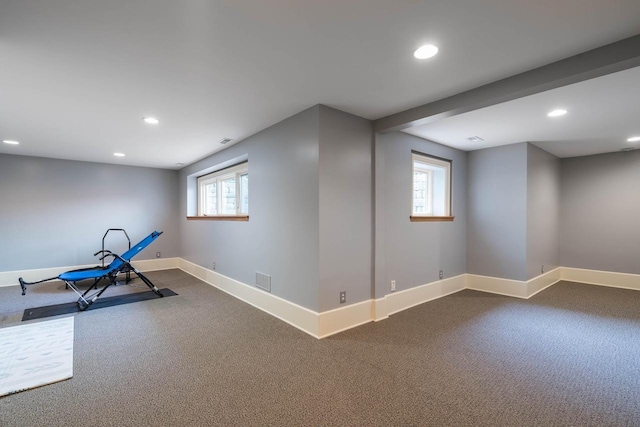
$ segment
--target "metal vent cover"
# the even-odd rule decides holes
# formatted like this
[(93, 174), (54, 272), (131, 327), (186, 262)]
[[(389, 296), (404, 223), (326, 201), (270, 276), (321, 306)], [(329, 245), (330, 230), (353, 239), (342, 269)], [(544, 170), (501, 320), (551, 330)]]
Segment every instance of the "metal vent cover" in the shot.
[(471, 142), (483, 142), (484, 140), (484, 139), (478, 136), (467, 137), (466, 139)]
[(256, 272), (256, 286), (260, 288), (269, 292), (271, 292), (271, 276), (258, 272)]
[(227, 144), (227, 143), (232, 141), (232, 139), (230, 138), (225, 138), (219, 141), (219, 143), (223, 145)]

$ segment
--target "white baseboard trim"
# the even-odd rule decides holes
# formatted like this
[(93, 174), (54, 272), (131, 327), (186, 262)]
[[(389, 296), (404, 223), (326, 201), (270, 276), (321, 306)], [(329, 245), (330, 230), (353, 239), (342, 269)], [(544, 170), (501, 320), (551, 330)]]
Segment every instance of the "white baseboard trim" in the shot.
[[(391, 315), (415, 306), (467, 289), (526, 299), (562, 280), (627, 289), (640, 290), (640, 275), (563, 267), (559, 267), (527, 281), (514, 280), (470, 274), (465, 274), (388, 294), (381, 298), (368, 300), (331, 310), (319, 313), (296, 304), (247, 284), (238, 281), (181, 258), (160, 258), (132, 262), (136, 268), (144, 272), (178, 268), (211, 285), (291, 325), (316, 338), (324, 338), (369, 322), (387, 319)], [(17, 286), (19, 276), (28, 281), (34, 281), (57, 276), (66, 271), (90, 267), (94, 265), (74, 266), (4, 272), (0, 272), (0, 286)]]
[(372, 320), (373, 300), (368, 300), (320, 313), (318, 315), (318, 331), (319, 338), (324, 338), (355, 327), (371, 322)]
[(200, 266), (184, 259), (180, 258), (178, 264), (178, 268), (211, 285), (299, 329), (316, 338), (320, 338), (319, 324), (318, 320), (319, 316), (317, 312), (308, 309), (264, 291)]
[[(0, 287), (11, 286), (18, 286), (20, 276), (27, 281), (35, 281), (57, 276), (65, 272), (78, 269), (94, 267), (96, 264), (82, 265), (36, 269), (0, 272)], [(156, 259), (142, 260), (133, 262), (133, 265), (139, 270), (143, 272), (151, 271), (155, 271), (167, 269), (178, 268), (178, 258), (160, 258)]]
[(470, 274), (466, 274), (467, 284), (467, 289), (491, 293), (513, 297), (520, 298), (527, 298), (527, 286), (526, 282), (522, 281), (501, 278)]
[(387, 295), (383, 298), (376, 300), (367, 300), (331, 310), (319, 313), (301, 306), (249, 285), (233, 279), (180, 258), (178, 264), (178, 268), (211, 285), (283, 321), (316, 338), (321, 339), (372, 321), (377, 321), (387, 318), (389, 315), (406, 309), (465, 289), (465, 274)]
[(527, 298), (530, 298), (536, 294), (562, 280), (562, 267), (558, 267), (538, 276), (527, 281)]
[(470, 274), (466, 274), (467, 284), (466, 288), (468, 289), (491, 293), (513, 297), (527, 299), (561, 280), (562, 274), (562, 268), (558, 267), (550, 271), (540, 275), (527, 281), (523, 281)]
[(464, 274), (404, 290), (388, 294), (384, 297), (374, 301), (373, 319), (377, 321), (387, 318), (388, 316), (426, 302), (446, 296), (464, 289), (466, 285), (465, 274)]
[(562, 267), (562, 280), (578, 282), (587, 284), (635, 290), (640, 290), (640, 275), (636, 274), (623, 273), (583, 269), (566, 267)]
[(133, 266), (142, 272), (157, 271), (171, 269), (177, 269), (179, 262), (179, 258), (176, 257), (172, 258), (160, 258), (144, 260), (136, 261), (132, 262)]

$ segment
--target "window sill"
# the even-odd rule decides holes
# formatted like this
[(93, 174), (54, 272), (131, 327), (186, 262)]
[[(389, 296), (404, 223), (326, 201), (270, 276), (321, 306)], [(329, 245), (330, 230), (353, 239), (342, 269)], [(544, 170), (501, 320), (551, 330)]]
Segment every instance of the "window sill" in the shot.
[(449, 222), (454, 221), (454, 216), (410, 216), (410, 221), (413, 222)]
[(186, 216), (187, 220), (195, 220), (216, 221), (249, 221), (249, 216), (247, 215), (242, 216), (238, 216), (232, 215), (234, 216)]

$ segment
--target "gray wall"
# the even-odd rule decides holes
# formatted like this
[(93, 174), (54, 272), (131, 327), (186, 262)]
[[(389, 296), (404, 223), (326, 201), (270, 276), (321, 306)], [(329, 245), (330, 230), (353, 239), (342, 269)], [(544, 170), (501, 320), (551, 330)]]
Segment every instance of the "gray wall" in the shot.
[(468, 170), (467, 181), (468, 185), (467, 264), (467, 273), (517, 280), (526, 280), (527, 218), (527, 143), (522, 143), (468, 152)]
[(574, 158), (562, 159), (562, 187), (560, 262), (562, 266), (598, 270), (640, 274), (640, 227), (637, 222), (640, 217), (640, 150), (626, 153), (614, 153)]
[[(163, 235), (152, 245), (137, 256), (136, 260), (155, 258), (155, 252), (160, 251), (163, 257), (178, 257), (177, 214), (177, 171), (164, 170), (0, 154), (0, 257), (0, 271), (8, 271), (100, 263), (92, 254), (100, 249), (103, 235), (108, 228), (125, 228), (134, 244), (154, 230), (164, 231)], [(126, 247), (124, 236), (110, 234), (104, 246), (116, 252), (122, 252)]]
[(347, 291), (347, 304), (371, 299), (372, 290), (372, 130), (370, 121), (326, 107), (320, 106), (319, 205), (319, 266), (320, 312), (339, 307), (339, 291)]
[(527, 262), (527, 280), (541, 274), (543, 264), (545, 273), (559, 266), (560, 205), (560, 191), (561, 187), (560, 168), (560, 159), (549, 153), (531, 144), (527, 144), (527, 242), (526, 246)]
[[(222, 151), (180, 170), (180, 216), (179, 227), (181, 256), (187, 260), (211, 269), (214, 261), (218, 272), (249, 285), (255, 284), (255, 271), (272, 276), (272, 294), (316, 311), (319, 309), (319, 173), (318, 169), (319, 147), (319, 105), (283, 121)], [(242, 156), (249, 156), (249, 222), (224, 221), (187, 221), (187, 186), (188, 176), (211, 167)]]
[[(467, 193), (466, 188), (467, 176), (467, 153), (400, 132), (393, 132), (386, 134), (375, 134), (375, 296), (379, 299), (390, 292), (390, 280), (396, 280), (396, 291), (403, 290), (439, 280), (439, 270), (443, 270), (445, 278), (455, 276), (466, 272), (466, 261)], [(410, 222), (411, 204), (412, 172), (411, 150), (452, 160), (452, 215), (456, 216), (454, 222)]]

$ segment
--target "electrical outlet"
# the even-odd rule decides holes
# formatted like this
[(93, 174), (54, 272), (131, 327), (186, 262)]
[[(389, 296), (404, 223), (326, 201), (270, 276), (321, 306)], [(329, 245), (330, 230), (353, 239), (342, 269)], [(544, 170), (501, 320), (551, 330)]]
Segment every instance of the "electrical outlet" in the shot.
[(391, 283), (391, 292), (394, 292), (396, 289), (396, 282), (397, 281), (393, 280), (389, 283)]
[(156, 252), (156, 258), (161, 258), (161, 252)]
[(340, 294), (340, 304), (342, 304), (346, 302), (346, 291), (341, 291)]
[(214, 270), (215, 272), (216, 268), (216, 264), (214, 261), (212, 264), (212, 270)]
[(439, 279), (443, 279), (443, 270), (440, 270), (439, 273)]
[(544, 273), (544, 265), (541, 265), (541, 273)]

